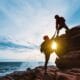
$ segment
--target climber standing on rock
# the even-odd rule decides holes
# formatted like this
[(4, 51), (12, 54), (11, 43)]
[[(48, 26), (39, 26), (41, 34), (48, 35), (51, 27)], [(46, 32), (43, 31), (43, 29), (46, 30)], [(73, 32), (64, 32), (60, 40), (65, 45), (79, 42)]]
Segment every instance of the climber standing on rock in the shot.
[(65, 28), (67, 32), (69, 29), (66, 24), (65, 21), (64, 17), (60, 17), (59, 15), (55, 15), (56, 22), (56, 26), (57, 35), (58, 37), (60, 29)]
[(44, 64), (45, 68), (45, 74), (47, 71), (47, 66), (50, 56), (53, 51), (52, 49), (51, 51), (51, 41), (47, 35), (43, 37), (44, 41), (42, 43), (40, 47), (40, 50), (43, 54), (44, 52), (45, 58), (45, 66)]

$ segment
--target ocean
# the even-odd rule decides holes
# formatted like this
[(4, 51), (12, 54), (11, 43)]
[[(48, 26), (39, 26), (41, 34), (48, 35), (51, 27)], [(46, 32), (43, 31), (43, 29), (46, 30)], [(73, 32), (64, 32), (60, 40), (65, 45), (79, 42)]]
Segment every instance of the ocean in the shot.
[[(35, 62), (32, 61), (28, 62), (0, 62), (0, 76), (6, 76), (4, 75), (9, 74), (15, 71), (24, 71), (28, 68), (32, 68), (32, 69), (38, 66), (43, 66), (44, 64), (44, 62)], [(50, 61), (48, 65), (52, 65), (52, 63)]]

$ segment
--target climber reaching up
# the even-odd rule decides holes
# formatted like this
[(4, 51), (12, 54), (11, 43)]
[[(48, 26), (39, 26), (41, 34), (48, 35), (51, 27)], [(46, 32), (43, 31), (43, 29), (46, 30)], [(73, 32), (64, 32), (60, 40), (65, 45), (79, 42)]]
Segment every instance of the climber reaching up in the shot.
[(60, 17), (59, 15), (55, 15), (56, 22), (56, 26), (57, 35), (58, 37), (60, 29), (65, 28), (67, 32), (69, 29), (66, 24), (65, 21), (64, 17)]
[(45, 65), (44, 63), (45, 70), (45, 74), (47, 71), (47, 65), (51, 54), (54, 50), (51, 49), (51, 43), (52, 45), (51, 40), (46, 34), (43, 38), (44, 41), (41, 43), (40, 48), (41, 53), (44, 53), (45, 57)]

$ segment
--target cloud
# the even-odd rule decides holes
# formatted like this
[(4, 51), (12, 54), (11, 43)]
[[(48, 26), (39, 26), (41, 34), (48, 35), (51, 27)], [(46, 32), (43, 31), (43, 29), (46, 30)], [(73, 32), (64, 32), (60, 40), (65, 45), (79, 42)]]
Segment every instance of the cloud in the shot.
[[(51, 35), (53, 35), (55, 26), (54, 23), (54, 16), (57, 12), (58, 13), (61, 15), (65, 15), (67, 8), (67, 6), (64, 0), (61, 0), (59, 3), (58, 0), (52, 1), (54, 0), (43, 0), (39, 1), (35, 0), (34, 1), (30, 0), (18, 0), (20, 1), (12, 0), (8, 0), (4, 1), (4, 0), (2, 1), (0, 6), (1, 6), (0, 10), (4, 13), (4, 17), (5, 17), (3, 22), (1, 23), (5, 23), (1, 25), (2, 27), (0, 31), (1, 33), (0, 35), (4, 35), (9, 36), (14, 38), (12, 39), (16, 39), (20, 41), (22, 41), (20, 40), (24, 41), (26, 40), (31, 42), (33, 41), (34, 43), (38, 43), (38, 45), (41, 41), (41, 37), (46, 34), (48, 34), (51, 38)], [(63, 7), (62, 2), (63, 2), (65, 7)]]
[(0, 50), (11, 50), (15, 51), (13, 50), (19, 51), (23, 50), (24, 52), (26, 49), (29, 50), (27, 49), (31, 50), (35, 49), (39, 46), (36, 45), (32, 45), (31, 43), (28, 42), (27, 44), (29, 45), (22, 45), (15, 42), (13, 42), (9, 39), (4, 37), (0, 37)]
[[(42, 38), (44, 35), (48, 35), (50, 37), (54, 34), (55, 28), (55, 24), (54, 15), (57, 14), (58, 14), (65, 17), (67, 22), (67, 23), (71, 25), (80, 21), (79, 18), (80, 13), (78, 12), (79, 10), (80, 5), (80, 1), (78, 0), (46, 0), (0, 0), (0, 51), (3, 51), (0, 54), (2, 56), (1, 54), (6, 53), (5, 58), (8, 58), (6, 57), (11, 56), (12, 59), (13, 55), (15, 60), (15, 55), (18, 53), (18, 58), (20, 55), (20, 59), (23, 55), (20, 52), (21, 51), (25, 53), (23, 54), (27, 56), (27, 58), (29, 57), (36, 58), (34, 57), (38, 55), (35, 53), (39, 53), (39, 49), (39, 46), (36, 45), (40, 45), (41, 41), (42, 43)], [(77, 15), (77, 14), (78, 13), (77, 19), (75, 16)], [(36, 50), (35, 52), (34, 53), (34, 49)], [(25, 57), (24, 55), (23, 59)], [(3, 57), (4, 59), (4, 54)], [(19, 52), (17, 52), (18, 50)], [(5, 36), (7, 37), (4, 37)], [(36, 55), (33, 55), (34, 54)], [(40, 55), (39, 56), (40, 58)]]

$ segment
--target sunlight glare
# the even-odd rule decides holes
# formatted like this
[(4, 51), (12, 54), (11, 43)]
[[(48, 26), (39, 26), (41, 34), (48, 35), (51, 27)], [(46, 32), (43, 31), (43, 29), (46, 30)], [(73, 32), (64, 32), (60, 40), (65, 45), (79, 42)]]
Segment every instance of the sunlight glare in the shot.
[(54, 40), (51, 47), (51, 48), (55, 50), (57, 49), (57, 44)]

